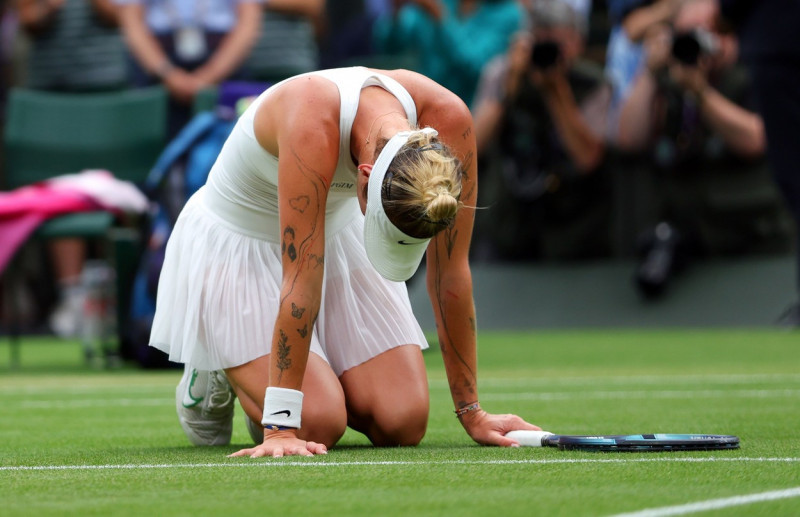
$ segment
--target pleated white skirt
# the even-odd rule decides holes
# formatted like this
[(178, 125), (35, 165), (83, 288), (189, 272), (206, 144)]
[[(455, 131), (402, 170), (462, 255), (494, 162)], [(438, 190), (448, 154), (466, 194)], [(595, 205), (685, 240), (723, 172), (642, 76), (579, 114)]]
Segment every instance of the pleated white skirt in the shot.
[[(214, 370), (237, 366), (270, 353), (273, 331), (279, 305), (281, 274), (280, 245), (242, 230), (214, 213), (203, 200), (204, 193), (202, 188), (185, 206), (170, 237), (159, 281), (155, 316), (149, 344), (167, 353), (172, 361), (189, 364), (199, 369)], [(367, 259), (363, 244), (363, 217), (357, 210), (349, 222), (334, 233), (326, 236), (325, 271), (321, 309), (312, 334), (311, 350), (327, 361), (337, 375), (397, 346), (414, 343), (424, 349), (429, 346), (412, 310), (405, 284), (386, 280), (376, 272)]]

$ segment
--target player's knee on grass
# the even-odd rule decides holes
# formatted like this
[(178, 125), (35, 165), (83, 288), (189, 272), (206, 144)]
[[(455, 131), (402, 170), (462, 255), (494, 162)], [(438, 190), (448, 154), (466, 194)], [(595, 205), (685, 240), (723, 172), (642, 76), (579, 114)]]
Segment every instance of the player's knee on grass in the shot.
[(366, 434), (373, 444), (380, 447), (413, 446), (418, 445), (424, 436), (427, 427), (428, 417), (428, 404), (405, 404), (398, 406), (384, 409), (374, 412), (371, 416), (371, 421)]
[(303, 410), (303, 425), (298, 435), (302, 439), (324, 444), (329, 448), (333, 447), (339, 440), (345, 432), (347, 424), (347, 415), (343, 404), (340, 406), (331, 407), (330, 405), (304, 405)]

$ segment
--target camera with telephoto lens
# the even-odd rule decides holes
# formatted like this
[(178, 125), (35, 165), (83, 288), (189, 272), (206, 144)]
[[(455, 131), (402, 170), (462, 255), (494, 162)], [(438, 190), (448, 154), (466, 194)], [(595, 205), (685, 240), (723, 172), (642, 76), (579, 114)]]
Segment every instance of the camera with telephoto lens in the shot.
[(717, 44), (716, 37), (711, 33), (703, 29), (698, 28), (693, 30), (677, 33), (673, 38), (671, 52), (673, 57), (682, 64), (689, 66), (696, 66), (701, 56), (711, 54), (716, 50)]
[(534, 44), (531, 55), (531, 65), (535, 68), (543, 70), (554, 66), (558, 61), (561, 55), (561, 51), (558, 43), (554, 41), (541, 41)]

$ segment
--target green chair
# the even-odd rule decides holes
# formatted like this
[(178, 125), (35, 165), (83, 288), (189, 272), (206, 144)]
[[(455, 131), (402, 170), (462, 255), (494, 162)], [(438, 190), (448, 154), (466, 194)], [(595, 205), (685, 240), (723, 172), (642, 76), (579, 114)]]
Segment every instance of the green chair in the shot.
[[(9, 91), (3, 140), (4, 148), (4, 189), (12, 189), (63, 174), (74, 173), (87, 169), (107, 169), (118, 178), (141, 185), (167, 142), (167, 93), (162, 86), (141, 89), (131, 89), (112, 92), (75, 94), (47, 92), (16, 88)], [(121, 324), (127, 311), (126, 301), (141, 245), (137, 228), (123, 227), (110, 212), (97, 211), (65, 215), (51, 220), (41, 226), (33, 237), (40, 239), (77, 237), (97, 240), (105, 244), (107, 257), (117, 270), (118, 316)], [(18, 361), (18, 329), (12, 329), (12, 363)]]
[(204, 111), (213, 111), (213, 110), (217, 104), (219, 95), (219, 87), (215, 85), (200, 90), (195, 97), (192, 107), (193, 116)]

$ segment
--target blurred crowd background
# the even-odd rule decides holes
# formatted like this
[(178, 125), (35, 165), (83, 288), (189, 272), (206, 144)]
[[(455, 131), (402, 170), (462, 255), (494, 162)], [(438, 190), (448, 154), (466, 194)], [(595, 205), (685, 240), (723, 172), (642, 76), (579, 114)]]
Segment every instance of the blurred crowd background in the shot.
[[(798, 116), (800, 45), (793, 26), (800, 18), (797, 1), (654, 0), (8, 0), (2, 3), (0, 55), (3, 121), (10, 91), (20, 89), (87, 95), (161, 85), (169, 96), (166, 139), (173, 139), (208, 102), (208, 94), (231, 82), (256, 85), (253, 90), (305, 71), (346, 66), (411, 69), (432, 78), (459, 95), (473, 112), (480, 159), (480, 194), (472, 252), (474, 263), (539, 263), (633, 258), (636, 285), (644, 298), (660, 297), (671, 278), (692, 262), (708, 258), (793, 253), (796, 239), (795, 200), (800, 199), (790, 170), (799, 127), (786, 122)], [(56, 239), (41, 248), (41, 266), (53, 287), (35, 289), (32, 319), (48, 323), (58, 334), (73, 334), (86, 298), (79, 279), (84, 262), (94, 253), (83, 239)]]

